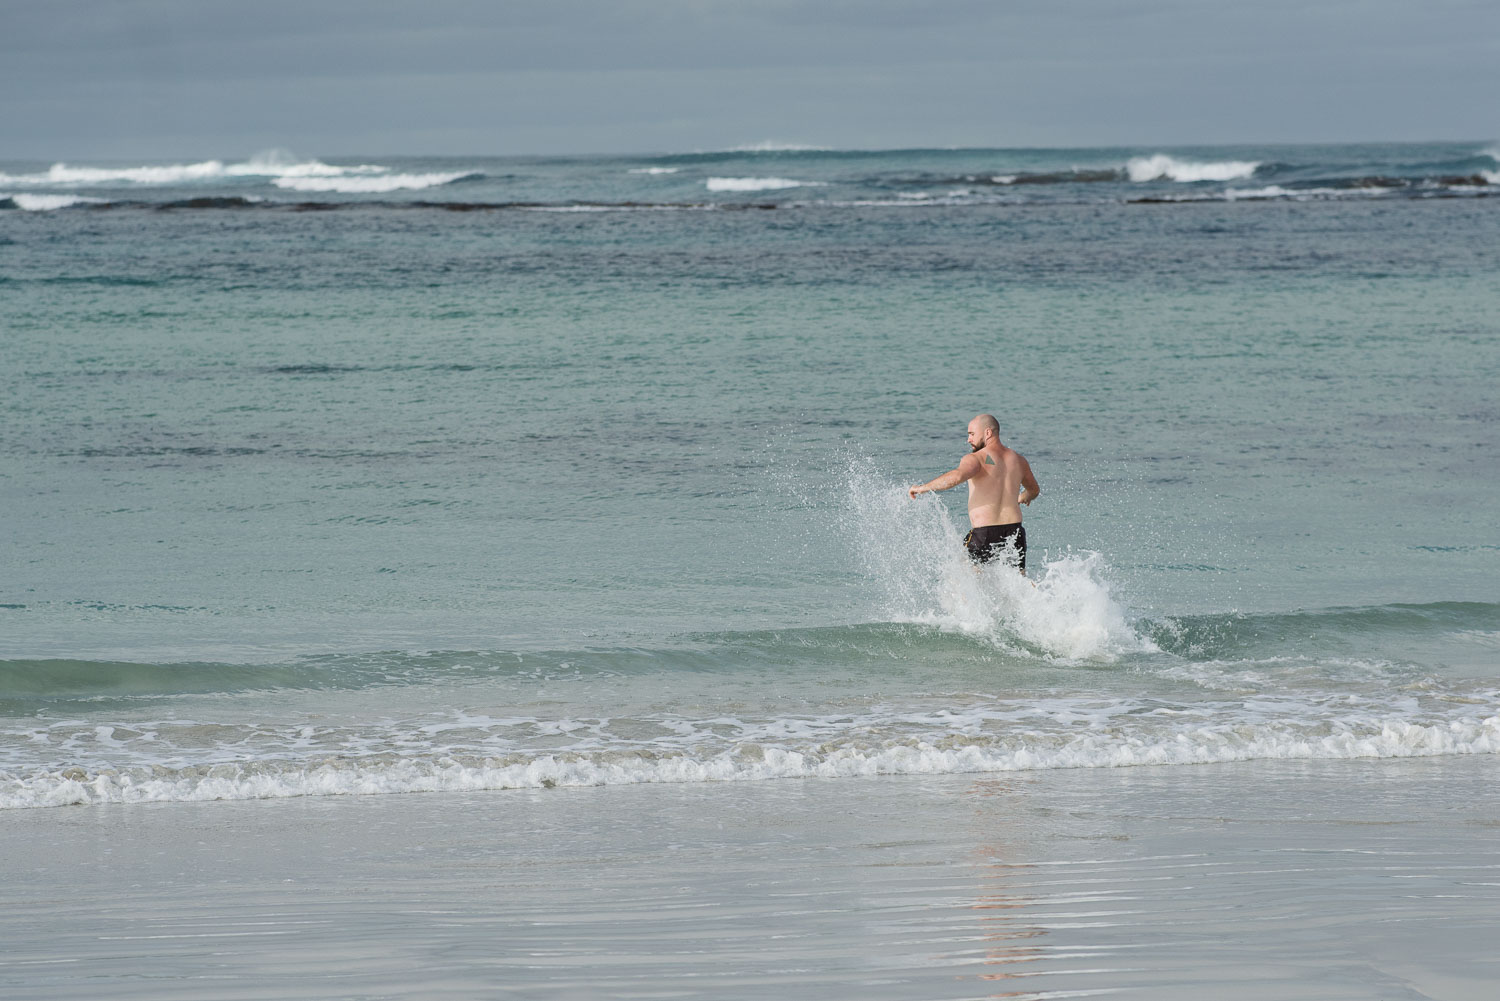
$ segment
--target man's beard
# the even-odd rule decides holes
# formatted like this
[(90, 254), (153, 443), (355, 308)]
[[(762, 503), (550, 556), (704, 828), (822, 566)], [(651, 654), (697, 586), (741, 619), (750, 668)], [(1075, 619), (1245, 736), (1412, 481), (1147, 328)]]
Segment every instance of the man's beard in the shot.
[(984, 446), (984, 441), (979, 442), (981, 443), (971, 446), (971, 452), (976, 452), (982, 450)]

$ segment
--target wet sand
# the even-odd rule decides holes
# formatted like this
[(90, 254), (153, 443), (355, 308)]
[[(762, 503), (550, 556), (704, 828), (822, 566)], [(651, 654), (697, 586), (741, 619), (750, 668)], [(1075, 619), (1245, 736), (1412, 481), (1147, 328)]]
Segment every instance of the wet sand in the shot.
[(6, 877), (0, 907), (0, 995), (21, 998), (285, 999), (462, 998), (886, 999), (1031, 998), (1127, 993), (1155, 999), (1489, 999), (1500, 979), (1500, 756), (1410, 760), (1294, 762), (1020, 772), (1002, 775), (820, 780), (13, 810), (0, 815)]

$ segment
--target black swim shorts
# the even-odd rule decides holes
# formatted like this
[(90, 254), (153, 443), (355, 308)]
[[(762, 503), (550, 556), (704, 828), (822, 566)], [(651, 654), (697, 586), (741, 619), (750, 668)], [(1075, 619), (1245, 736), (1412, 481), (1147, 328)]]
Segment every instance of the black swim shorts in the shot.
[(971, 560), (981, 564), (1000, 558), (1015, 566), (1024, 574), (1026, 567), (1026, 533), (1021, 523), (975, 527), (965, 537), (965, 545)]

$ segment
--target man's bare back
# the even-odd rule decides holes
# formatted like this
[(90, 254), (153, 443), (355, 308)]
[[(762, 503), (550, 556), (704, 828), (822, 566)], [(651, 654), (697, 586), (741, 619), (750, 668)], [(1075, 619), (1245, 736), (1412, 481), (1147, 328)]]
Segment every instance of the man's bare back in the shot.
[[(1019, 566), (1024, 574), (1024, 531), (1021, 527), (1021, 506), (1030, 504), (1040, 493), (1040, 488), (1026, 459), (1019, 453), (1005, 446), (998, 437), (998, 423), (992, 415), (978, 415), (968, 425), (968, 437), (971, 453), (963, 457), (955, 469), (928, 482), (909, 488), (909, 495), (914, 498), (919, 494), (950, 489), (963, 482), (969, 485), (968, 511), (973, 530), (966, 541), (972, 556), (981, 562), (987, 559), (990, 548), (1004, 540), (1020, 552)], [(999, 531), (980, 532), (981, 528)]]

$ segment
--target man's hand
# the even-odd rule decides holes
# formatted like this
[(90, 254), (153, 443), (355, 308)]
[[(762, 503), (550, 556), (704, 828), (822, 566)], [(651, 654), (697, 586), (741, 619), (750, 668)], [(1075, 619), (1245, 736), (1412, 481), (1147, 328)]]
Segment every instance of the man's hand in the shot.
[(911, 486), (908, 492), (910, 498), (915, 499), (920, 493), (924, 492), (921, 485)]
[(1027, 461), (1022, 457), (1021, 462), (1022, 475), (1021, 482), (1022, 489), (1018, 499), (1021, 504), (1029, 506), (1032, 500), (1039, 496), (1041, 492), (1040, 487)]

